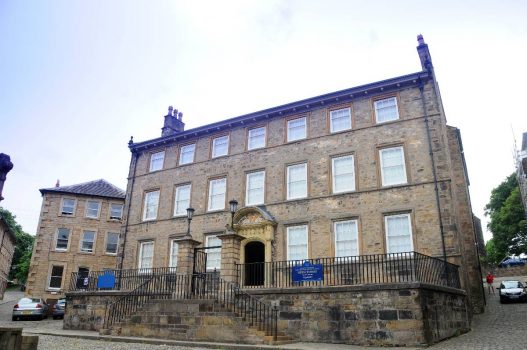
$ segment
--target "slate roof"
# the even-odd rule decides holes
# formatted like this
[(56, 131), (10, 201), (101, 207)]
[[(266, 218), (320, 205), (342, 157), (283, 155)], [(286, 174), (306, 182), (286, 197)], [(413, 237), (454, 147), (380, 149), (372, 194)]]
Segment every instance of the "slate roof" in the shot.
[(68, 186), (64, 186), (40, 189), (41, 194), (50, 193), (50, 192), (57, 193), (65, 193), (81, 195), (104, 197), (121, 199), (125, 198), (126, 194), (124, 191), (103, 179), (98, 179), (98, 180), (77, 184)]

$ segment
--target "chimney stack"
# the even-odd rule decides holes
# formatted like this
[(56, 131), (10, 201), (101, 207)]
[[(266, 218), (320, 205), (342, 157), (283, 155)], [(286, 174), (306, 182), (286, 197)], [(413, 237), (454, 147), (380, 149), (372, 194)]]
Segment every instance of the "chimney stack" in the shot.
[(60, 181), (58, 178), (55, 185), (56, 188), (60, 187)]
[(162, 129), (162, 137), (176, 134), (184, 131), (184, 127), (185, 125), (182, 121), (182, 112), (178, 112), (178, 110), (173, 108), (172, 106), (168, 106), (168, 114), (164, 118), (164, 125)]
[(432, 71), (433, 67), (430, 53), (428, 47), (428, 45), (424, 42), (424, 38), (420, 33), (417, 37), (418, 44), (417, 49), (423, 71)]

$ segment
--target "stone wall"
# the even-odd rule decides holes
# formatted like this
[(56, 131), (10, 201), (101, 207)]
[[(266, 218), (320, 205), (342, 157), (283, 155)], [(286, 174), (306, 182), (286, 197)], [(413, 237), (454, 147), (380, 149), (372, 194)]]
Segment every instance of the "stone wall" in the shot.
[(105, 292), (72, 292), (66, 294), (67, 306), (64, 318), (63, 329), (82, 330), (99, 331), (104, 324), (107, 303), (110, 303), (116, 300), (120, 297), (127, 294), (119, 291), (109, 291)]
[[(495, 277), (508, 277), (523, 276), (527, 276), (527, 263), (526, 265), (520, 266), (516, 266), (500, 268), (490, 268), (484, 269), (484, 275), (483, 277), (484, 279), (488, 271), (492, 271)], [(525, 279), (520, 281), (527, 281), (527, 277)]]
[(13, 232), (9, 228), (6, 221), (0, 216), (0, 300), (2, 300), (7, 286), (8, 277), (12, 262), (12, 258), (15, 250), (16, 238)]
[(311, 342), (342, 343), (361, 345), (394, 346), (412, 346), (430, 344), (469, 331), (469, 324), (465, 292), (454, 289), (412, 283), (388, 286), (384, 285), (314, 288), (297, 288), (277, 291), (269, 290), (262, 292), (251, 291), (251, 293), (278, 307), (280, 311), (278, 329), (295, 339)]

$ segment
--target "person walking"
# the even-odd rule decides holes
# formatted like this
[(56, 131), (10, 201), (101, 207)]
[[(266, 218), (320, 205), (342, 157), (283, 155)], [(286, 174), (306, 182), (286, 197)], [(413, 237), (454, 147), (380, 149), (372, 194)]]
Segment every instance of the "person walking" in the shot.
[(490, 296), (492, 290), (492, 294), (495, 295), (495, 290), (493, 285), (494, 279), (494, 277), (492, 273), (490, 272), (489, 271), (486, 277), (486, 281), (488, 285), (488, 292)]

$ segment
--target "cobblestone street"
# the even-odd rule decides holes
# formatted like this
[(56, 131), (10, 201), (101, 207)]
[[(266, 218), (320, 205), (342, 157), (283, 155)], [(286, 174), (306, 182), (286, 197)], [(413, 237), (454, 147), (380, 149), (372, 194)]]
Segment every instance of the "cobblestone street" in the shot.
[[(473, 320), (472, 331), (466, 334), (444, 341), (428, 348), (432, 350), (471, 350), (475, 349), (488, 350), (527, 349), (527, 323), (525, 319), (527, 312), (527, 303), (505, 304), (500, 304), (497, 290), (495, 295), (488, 296), (486, 313), (482, 315), (476, 315)], [(35, 333), (39, 334), (39, 350), (144, 350), (148, 349), (157, 350), (189, 350), (189, 346), (161, 345), (144, 344), (139, 340), (135, 342), (121, 342), (50, 335), (55, 334), (67, 333), (71, 336), (76, 333), (96, 337), (96, 332), (67, 332), (62, 330), (62, 320), (54, 320), (50, 317), (41, 321), (11, 321), (11, 313), (13, 305), (23, 294), (19, 292), (11, 292), (6, 294), (5, 300), (0, 303), (0, 327), (23, 327), (25, 333), (31, 334)], [(318, 344), (310, 343), (294, 343), (296, 344), (283, 345), (279, 348), (288, 349), (315, 350), (355, 350), (364, 349), (373, 350), (379, 348), (369, 348), (346, 345)], [(518, 279), (522, 281), (527, 281), (527, 277), (512, 277), (496, 279), (495, 286), (499, 285), (499, 280), (510, 279)], [(204, 347), (192, 347), (192, 349), (201, 350), (207, 349)], [(224, 345), (222, 349), (234, 348), (234, 346)], [(407, 350), (416, 348), (403, 348)]]

